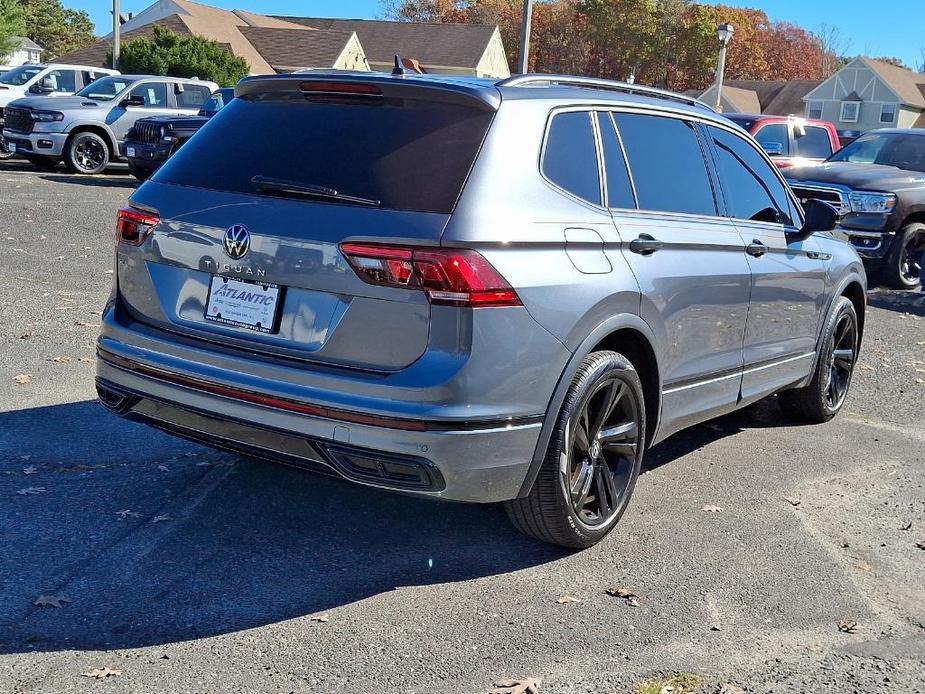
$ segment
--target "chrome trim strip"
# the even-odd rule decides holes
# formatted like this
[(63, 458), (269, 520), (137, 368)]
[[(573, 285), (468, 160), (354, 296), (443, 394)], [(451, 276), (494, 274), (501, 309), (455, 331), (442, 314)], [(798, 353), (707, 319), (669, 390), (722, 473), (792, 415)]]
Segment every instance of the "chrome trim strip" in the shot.
[(708, 385), (730, 379), (750, 374), (796, 361), (815, 357), (815, 351), (803, 354), (789, 357), (757, 365), (732, 373), (666, 389), (662, 391), (662, 395), (667, 395), (697, 387)]

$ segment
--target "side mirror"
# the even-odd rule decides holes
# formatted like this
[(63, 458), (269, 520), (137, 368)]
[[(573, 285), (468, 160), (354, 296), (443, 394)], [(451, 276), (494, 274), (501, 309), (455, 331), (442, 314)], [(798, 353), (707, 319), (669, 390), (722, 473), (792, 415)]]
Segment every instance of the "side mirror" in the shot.
[(778, 142), (761, 142), (762, 147), (767, 154), (771, 157), (779, 157), (783, 155), (783, 144)]
[(53, 80), (48, 77), (44, 77), (29, 87), (29, 92), (38, 95), (43, 95), (53, 93), (55, 90), (55, 86)]
[(142, 107), (145, 105), (145, 101), (144, 97), (135, 95), (124, 98), (120, 103), (120, 106), (124, 108), (133, 107)]
[(805, 238), (815, 232), (830, 231), (836, 228), (840, 219), (840, 213), (835, 207), (828, 203), (817, 199), (809, 199), (803, 206), (805, 217), (804, 224), (800, 231), (800, 237)]

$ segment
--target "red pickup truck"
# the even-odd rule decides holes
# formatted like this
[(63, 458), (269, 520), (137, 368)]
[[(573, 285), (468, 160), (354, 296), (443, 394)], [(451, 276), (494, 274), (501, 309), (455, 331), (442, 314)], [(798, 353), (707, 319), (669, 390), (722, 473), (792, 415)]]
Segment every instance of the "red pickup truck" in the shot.
[(728, 114), (727, 117), (751, 134), (765, 150), (779, 168), (784, 169), (794, 166), (820, 162), (828, 158), (841, 147), (835, 126), (828, 122), (791, 116), (756, 115), (752, 114)]

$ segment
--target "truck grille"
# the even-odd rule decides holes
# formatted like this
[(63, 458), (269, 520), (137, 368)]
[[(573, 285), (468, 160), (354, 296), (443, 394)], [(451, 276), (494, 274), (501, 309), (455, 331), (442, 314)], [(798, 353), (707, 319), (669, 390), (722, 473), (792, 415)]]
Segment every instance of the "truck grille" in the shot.
[(5, 120), (4, 127), (17, 132), (29, 133), (33, 132), (34, 122), (31, 117), (31, 113), (29, 109), (14, 107), (6, 107), (4, 114)]
[(829, 203), (836, 207), (842, 213), (847, 212), (849, 208), (846, 194), (842, 191), (836, 188), (831, 188), (811, 186), (803, 186), (798, 185), (791, 185), (792, 190), (801, 203), (805, 203), (809, 199), (815, 199)]
[(152, 144), (157, 144), (161, 141), (163, 125), (159, 123), (147, 122), (141, 120), (136, 122), (133, 128), (132, 139), (139, 143)]

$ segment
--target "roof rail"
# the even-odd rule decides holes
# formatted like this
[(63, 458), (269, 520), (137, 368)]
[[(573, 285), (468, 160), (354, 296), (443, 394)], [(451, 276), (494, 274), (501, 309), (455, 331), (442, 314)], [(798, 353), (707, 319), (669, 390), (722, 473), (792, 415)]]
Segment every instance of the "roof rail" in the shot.
[(497, 87), (514, 87), (547, 85), (552, 86), (556, 85), (612, 91), (664, 99), (702, 108), (714, 112), (713, 108), (699, 99), (658, 88), (606, 79), (565, 75), (545, 74), (524, 74), (516, 75), (496, 83)]

